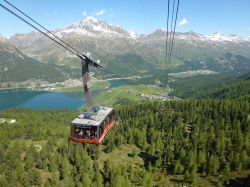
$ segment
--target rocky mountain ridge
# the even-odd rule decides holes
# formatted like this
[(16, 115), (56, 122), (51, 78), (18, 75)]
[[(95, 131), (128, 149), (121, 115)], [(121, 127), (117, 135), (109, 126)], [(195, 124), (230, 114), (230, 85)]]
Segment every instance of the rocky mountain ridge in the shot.
[[(96, 59), (100, 59), (104, 67), (115, 72), (121, 72), (125, 75), (132, 75), (159, 74), (164, 66), (165, 48), (165, 43), (167, 31), (163, 29), (158, 29), (151, 33), (147, 34), (142, 34), (126, 30), (118, 25), (110, 24), (103, 20), (99, 20), (93, 17), (89, 17), (62, 29), (57, 29), (52, 32), (79, 51), (84, 52), (90, 52)], [(236, 70), (237, 71), (245, 71), (250, 70), (250, 36), (246, 37), (233, 35), (226, 35), (219, 33), (215, 33), (211, 35), (204, 35), (192, 31), (184, 33), (176, 32), (175, 38), (175, 46), (171, 63), (172, 72), (204, 70), (220, 72)], [(76, 72), (79, 67), (79, 59), (38, 32), (32, 32), (27, 34), (16, 34), (7, 39), (0, 36), (0, 40), (15, 46), (21, 53), (33, 58), (44, 63), (70, 67), (67, 72)], [(6, 44), (5, 49), (8, 48)], [(0, 49), (3, 51), (3, 47)]]

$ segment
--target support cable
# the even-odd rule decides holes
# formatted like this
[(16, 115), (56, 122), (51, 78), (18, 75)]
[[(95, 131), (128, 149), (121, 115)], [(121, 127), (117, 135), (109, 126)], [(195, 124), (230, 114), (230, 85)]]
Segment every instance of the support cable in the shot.
[(168, 51), (168, 41), (169, 31), (168, 33), (169, 27), (168, 29), (169, 21), (169, 10), (170, 0), (168, 0), (167, 13), (167, 32), (166, 36), (165, 49), (166, 50), (164, 62), (164, 85), (165, 83), (164, 90), (165, 95), (166, 93), (167, 77), (167, 67)]
[(73, 50), (79, 54), (81, 54), (80, 52), (65, 42), (53, 33), (47, 29), (38, 22), (33, 19), (25, 13), (12, 4), (6, 0), (4, 0), (4, 1), (16, 10), (32, 21), (42, 28), (53, 36), (61, 42)]
[[(167, 95), (166, 91), (166, 87), (168, 86), (169, 79), (170, 67), (172, 55), (174, 42), (175, 37), (176, 25), (178, 16), (179, 6), (179, 0), (177, 0), (176, 11), (175, 10), (175, 0), (174, 0), (172, 8), (171, 28), (170, 34), (169, 45), (169, 47), (167, 42), (168, 38), (168, 29), (167, 30), (166, 47), (166, 52), (165, 73), (165, 92)], [(169, 13), (169, 6), (168, 8), (168, 15)], [(174, 16), (174, 11), (175, 13), (175, 19)], [(174, 29), (173, 26), (173, 21), (174, 23)], [(168, 24), (167, 24), (167, 28), (168, 28)], [(168, 21), (166, 22), (168, 23)]]
[(65, 49), (69, 51), (73, 54), (77, 56), (82, 59), (84, 59), (84, 57), (82, 55), (78, 54), (65, 46), (50, 36), (35, 26), (20, 16), (18, 15), (14, 12), (5, 6), (0, 3), (0, 6), (3, 8), (7, 11), (14, 15), (14, 16), (18, 18), (27, 24), (41, 33), (52, 40)]

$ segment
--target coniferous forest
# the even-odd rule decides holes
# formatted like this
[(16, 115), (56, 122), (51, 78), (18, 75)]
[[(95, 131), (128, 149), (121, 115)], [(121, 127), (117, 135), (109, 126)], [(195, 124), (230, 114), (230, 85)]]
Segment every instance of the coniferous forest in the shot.
[(106, 186), (198, 186), (249, 186), (250, 170), (250, 114), (249, 102), (242, 100), (181, 100), (177, 101), (155, 102), (146, 102), (130, 104), (116, 107), (116, 113), (120, 119), (107, 135), (100, 146), (68, 142), (69, 130), (69, 123), (80, 112), (69, 110), (57, 110), (48, 111), (20, 109), (14, 109), (1, 113), (0, 117), (13, 118), (18, 121), (14, 124), (1, 124), (0, 133), (0, 186), (89, 186), (93, 187)]

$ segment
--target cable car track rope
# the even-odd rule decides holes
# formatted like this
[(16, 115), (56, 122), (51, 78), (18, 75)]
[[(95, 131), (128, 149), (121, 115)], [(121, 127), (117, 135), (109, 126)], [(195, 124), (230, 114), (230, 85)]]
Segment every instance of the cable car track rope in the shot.
[[(177, 0), (177, 5), (174, 4), (176, 4), (176, 0), (173, 0), (172, 10), (171, 12), (171, 16), (170, 33), (169, 30), (169, 24), (170, 6), (170, 0), (168, 0), (168, 4), (167, 19), (167, 30), (166, 37), (165, 50), (164, 69), (164, 91), (167, 97), (167, 92), (166, 90), (168, 86), (169, 79), (170, 67), (172, 55), (174, 43), (176, 29), (177, 17), (178, 19), (179, 5), (180, 4), (179, 0)], [(175, 12), (175, 16), (174, 18), (174, 14)], [(174, 26), (173, 28), (173, 24), (174, 22)]]
[(165, 53), (164, 68), (164, 76), (163, 74), (164, 78), (164, 85), (165, 83), (164, 90), (165, 95), (166, 93), (167, 77), (167, 63), (168, 57), (167, 59), (168, 55), (168, 52), (167, 54), (168, 50), (168, 33), (169, 17), (169, 8), (170, 0), (168, 0), (167, 17), (167, 32), (166, 36), (165, 49), (166, 52)]
[(58, 37), (53, 33), (47, 29), (39, 23), (33, 19), (25, 13), (6, 0), (4, 0), (4, 1), (16, 10), (32, 21), (42, 28), (53, 36), (64, 44), (72, 49), (78, 53), (81, 54), (80, 52), (68, 44)]
[(78, 54), (65, 46), (50, 36), (44, 32), (40, 29), (35, 26), (34, 25), (23, 18), (8, 8), (0, 3), (0, 6), (6, 10), (7, 11), (14, 15), (14, 16), (18, 18), (35, 29), (44, 35), (52, 40), (65, 49), (69, 51), (73, 54), (81, 58), (80, 54)]

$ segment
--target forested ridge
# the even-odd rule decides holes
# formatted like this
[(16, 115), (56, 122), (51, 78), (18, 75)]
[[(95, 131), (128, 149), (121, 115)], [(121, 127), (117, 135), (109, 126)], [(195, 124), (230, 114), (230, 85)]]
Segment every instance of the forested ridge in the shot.
[[(41, 111), (22, 109), (14, 109), (0, 113), (0, 117), (13, 118), (18, 121), (14, 124), (0, 124), (0, 186), (131, 186), (167, 186), (172, 185), (177, 186), (182, 184), (196, 186), (208, 186), (231, 185), (229, 174), (240, 171), (240, 177), (245, 181), (245, 185), (249, 185), (250, 165), (250, 123), (249, 102), (242, 100), (179, 100), (181, 101), (147, 102), (119, 106), (115, 108), (121, 120), (107, 135), (101, 146), (68, 142), (69, 128), (69, 122), (77, 115), (78, 111), (63, 110), (53, 111)], [(123, 148), (129, 149), (126, 153), (118, 155), (114, 162), (113, 154), (118, 150), (123, 150)], [(132, 161), (140, 160), (137, 163)]]
[(183, 78), (178, 78), (170, 83), (171, 88), (174, 88), (170, 94), (171, 95), (183, 98), (209, 99), (215, 98), (216, 99), (243, 99), (245, 100), (250, 98), (250, 74), (249, 72), (239, 76), (237, 76), (225, 73), (220, 74), (216, 75), (201, 75), (193, 77)]

